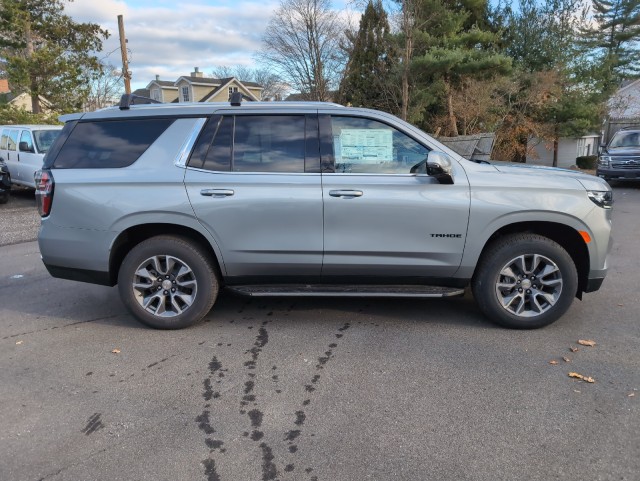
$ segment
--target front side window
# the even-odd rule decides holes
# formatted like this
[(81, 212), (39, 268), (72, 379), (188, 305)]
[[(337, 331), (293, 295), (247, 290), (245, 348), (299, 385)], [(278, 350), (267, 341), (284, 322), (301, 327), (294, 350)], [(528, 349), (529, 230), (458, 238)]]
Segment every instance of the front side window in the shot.
[(145, 119), (79, 122), (71, 132), (68, 138), (60, 150), (53, 164), (53, 168), (117, 168), (129, 166), (135, 162), (164, 131), (172, 124), (173, 119), (160, 119)]
[(349, 117), (331, 116), (331, 129), (335, 162), (335, 173), (410, 174), (412, 167), (425, 160), (429, 152), (427, 148), (407, 135), (388, 125), (374, 120), (357, 117)]
[(182, 98), (183, 102), (189, 102), (190, 100), (189, 91), (189, 87), (187, 86), (185, 86), (181, 88), (182, 94)]
[(40, 153), (47, 153), (53, 143), (61, 132), (60, 130), (35, 130), (33, 131), (35, 143), (37, 148)]
[(29, 131), (22, 131), (19, 142), (22, 143), (26, 143), (27, 151), (29, 151), (33, 150), (33, 142), (31, 134)]

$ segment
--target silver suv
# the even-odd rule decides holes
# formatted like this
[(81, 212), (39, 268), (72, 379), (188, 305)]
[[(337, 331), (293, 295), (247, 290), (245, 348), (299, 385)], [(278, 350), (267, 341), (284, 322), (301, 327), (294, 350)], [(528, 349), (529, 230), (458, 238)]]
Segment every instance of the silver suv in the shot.
[(140, 321), (155, 328), (182, 328), (201, 320), (211, 309), (222, 287), (253, 296), (326, 296), (435, 297), (460, 295), (469, 284), (480, 308), (489, 319), (505, 327), (537, 328), (557, 320), (582, 293), (597, 290), (605, 277), (610, 243), (612, 192), (607, 183), (597, 177), (555, 169), (495, 165), (467, 161), (415, 127), (383, 112), (324, 103), (239, 103), (131, 105), (135, 97), (125, 96), (119, 107), (62, 117), (66, 125), (45, 159), (45, 167), (37, 176), (37, 195), (42, 221), (38, 242), (46, 268), (57, 277), (118, 287), (123, 302)]

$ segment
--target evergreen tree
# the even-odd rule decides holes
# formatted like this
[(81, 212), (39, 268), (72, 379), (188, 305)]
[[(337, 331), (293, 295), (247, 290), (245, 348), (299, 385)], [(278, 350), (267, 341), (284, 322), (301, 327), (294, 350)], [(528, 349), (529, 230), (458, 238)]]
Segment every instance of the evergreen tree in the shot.
[(345, 75), (340, 88), (340, 95), (343, 101), (353, 105), (393, 112), (397, 112), (397, 101), (393, 91), (395, 87), (392, 77), (394, 72), (395, 58), (395, 51), (386, 12), (383, 7), (381, 0), (370, 0), (361, 19), (358, 32), (351, 40), (352, 45)]
[(499, 36), (489, 30), (483, 29), (478, 25), (485, 20), (486, 1), (467, 2), (474, 9), (469, 9), (465, 3), (452, 0), (427, 0), (425, 4), (426, 22), (416, 38), (416, 44), (422, 47), (424, 54), (414, 56), (411, 66), (415, 76), (425, 85), (431, 85), (440, 89), (444, 95), (445, 107), (448, 117), (448, 135), (458, 136), (458, 124), (453, 105), (454, 90), (466, 79), (485, 79), (509, 73), (511, 69), (511, 59), (499, 52), (497, 47)]
[(101, 51), (103, 38), (107, 38), (108, 33), (95, 24), (74, 22), (71, 18), (63, 13), (64, 5), (62, 0), (3, 0), (0, 4), (0, 55), (5, 61), (6, 74), (13, 90), (20, 92), (26, 92), (31, 96), (33, 113), (41, 112), (39, 95), (45, 96), (55, 109), (61, 110), (79, 108), (88, 94), (91, 76), (101, 67), (93, 52)]
[(640, 75), (640, 0), (592, 0), (592, 5), (594, 12), (593, 19), (596, 24), (582, 30), (586, 38), (585, 45), (589, 48), (595, 50), (600, 63), (603, 82), (607, 93), (612, 93), (623, 79)]
[[(516, 85), (515, 92), (509, 92), (512, 113), (504, 117), (510, 119), (501, 128), (500, 135), (501, 149), (518, 153), (517, 160), (525, 161), (527, 140), (532, 136), (554, 142), (554, 158), (553, 165), (557, 165), (559, 138), (569, 136), (580, 136), (596, 129), (604, 99), (602, 83), (595, 73), (592, 53), (581, 48), (580, 34), (587, 22), (582, 0), (550, 0), (543, 4), (530, 0), (520, 0), (515, 6), (508, 3), (497, 16), (501, 18), (504, 35), (505, 50), (513, 59), (517, 70), (513, 80)], [(545, 87), (532, 98), (530, 94), (533, 88), (532, 82)], [(511, 147), (504, 145), (511, 143)]]

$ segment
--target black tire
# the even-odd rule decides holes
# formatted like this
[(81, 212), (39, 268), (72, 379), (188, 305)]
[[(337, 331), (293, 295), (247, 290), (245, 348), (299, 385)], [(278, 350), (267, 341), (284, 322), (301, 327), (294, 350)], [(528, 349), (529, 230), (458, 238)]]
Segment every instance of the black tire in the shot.
[(0, 194), (0, 204), (4, 204), (8, 203), (10, 195), (9, 196), (9, 192), (5, 192)]
[(126, 256), (120, 268), (118, 278), (118, 288), (122, 302), (139, 321), (151, 327), (159, 329), (181, 329), (197, 323), (210, 311), (217, 297), (219, 285), (213, 261), (208, 253), (199, 245), (186, 238), (166, 235), (149, 238), (132, 248)]
[(559, 244), (544, 236), (533, 234), (514, 234), (499, 239), (487, 247), (481, 258), (471, 283), (472, 291), (480, 309), (491, 321), (504, 327), (519, 329), (529, 329), (538, 328), (551, 324), (559, 318), (569, 309), (577, 292), (578, 284), (577, 270), (571, 256)]

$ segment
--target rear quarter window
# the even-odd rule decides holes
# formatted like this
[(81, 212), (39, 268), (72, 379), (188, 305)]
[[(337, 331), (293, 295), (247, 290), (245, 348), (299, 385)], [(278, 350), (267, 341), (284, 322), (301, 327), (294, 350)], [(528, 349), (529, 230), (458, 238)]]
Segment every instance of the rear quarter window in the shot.
[(173, 123), (173, 119), (134, 119), (126, 120), (79, 122), (72, 131), (53, 162), (53, 168), (119, 168), (128, 166), (134, 163), (165, 130)]

